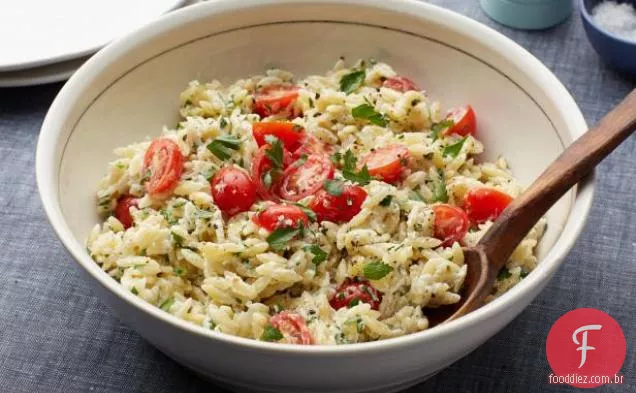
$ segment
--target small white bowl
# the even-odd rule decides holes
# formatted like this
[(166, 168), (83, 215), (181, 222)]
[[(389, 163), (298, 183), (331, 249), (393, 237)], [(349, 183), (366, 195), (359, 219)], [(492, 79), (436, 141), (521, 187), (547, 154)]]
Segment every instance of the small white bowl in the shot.
[(174, 124), (178, 117), (178, 95), (191, 79), (232, 81), (276, 64), (300, 75), (325, 72), (341, 54), (350, 60), (373, 57), (393, 65), (401, 74), (409, 76), (447, 107), (470, 102), (479, 116), (479, 137), (485, 143), (488, 160), (504, 154), (519, 180), (527, 185), (573, 141), (588, 128), (572, 97), (552, 73), (528, 52), (498, 33), (470, 19), (426, 3), (391, 0), (278, 0), (272, 1), (246, 0), (240, 1), (211, 1), (175, 12), (103, 49), (76, 73), (57, 96), (43, 124), (37, 151), (37, 180), (45, 210), (60, 239), (85, 272), (99, 294), (119, 317), (169, 356), (205, 376), (239, 388), (275, 392), (389, 392), (415, 384), (469, 353), (505, 326), (533, 300), (556, 271), (582, 229), (593, 199), (592, 181), (588, 181), (562, 199), (549, 213), (549, 228), (540, 248), (541, 263), (536, 270), (504, 296), (459, 320), (415, 334), (378, 342), (339, 346), (297, 346), (260, 342), (209, 331), (174, 317), (130, 294), (96, 265), (84, 249), (87, 233), (98, 220), (95, 210), (95, 188), (113, 154), (113, 148), (159, 134), (163, 124)]

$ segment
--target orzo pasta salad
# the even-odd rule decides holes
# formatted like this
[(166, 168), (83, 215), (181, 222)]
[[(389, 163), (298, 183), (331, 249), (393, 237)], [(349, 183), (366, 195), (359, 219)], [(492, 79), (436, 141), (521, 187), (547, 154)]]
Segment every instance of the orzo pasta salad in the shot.
[[(291, 73), (277, 69), (230, 84), (191, 82), (181, 95), (180, 122), (151, 140), (119, 148), (98, 188), (98, 212), (106, 219), (89, 234), (87, 245), (92, 258), (127, 290), (170, 314), (218, 332), (267, 341), (301, 344), (343, 344), (379, 340), (420, 331), (428, 328), (427, 310), (458, 302), (466, 273), (461, 245), (474, 245), (508, 203), (522, 191), (503, 158), (482, 164), (474, 159), (484, 148), (476, 138), (476, 114), (468, 104), (445, 113), (417, 84), (382, 63), (360, 61), (348, 68), (342, 58), (326, 75), (314, 75), (298, 80)], [(492, 293), (495, 297), (517, 283), (536, 266), (535, 248), (546, 226), (543, 220), (526, 236), (500, 274)]]

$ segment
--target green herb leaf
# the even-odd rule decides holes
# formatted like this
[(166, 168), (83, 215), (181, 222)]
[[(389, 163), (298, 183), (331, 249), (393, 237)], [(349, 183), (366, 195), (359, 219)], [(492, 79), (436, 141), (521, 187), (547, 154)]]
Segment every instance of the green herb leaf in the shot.
[(241, 141), (238, 139), (230, 135), (224, 135), (216, 138), (209, 144), (207, 145), (207, 149), (217, 157), (222, 160), (226, 160), (230, 158), (232, 153), (232, 150), (237, 151), (240, 147)]
[(221, 117), (219, 124), (219, 125), (221, 129), (225, 128), (228, 124), (227, 120), (223, 117)]
[(348, 94), (358, 89), (362, 85), (365, 79), (366, 73), (364, 69), (359, 71), (355, 71), (345, 75), (341, 78), (340, 83), (340, 90)]
[(522, 278), (522, 279), (526, 277), (530, 274), (530, 272), (525, 270), (522, 270), (520, 273), (520, 278)]
[(499, 272), (497, 278), (498, 281), (501, 281), (506, 279), (512, 276), (512, 275), (505, 266)]
[(339, 165), (342, 158), (342, 154), (340, 152), (336, 152), (332, 155), (331, 155), (330, 159), (335, 165)]
[(463, 138), (459, 141), (454, 144), (445, 147), (443, 151), (443, 156), (448, 156), (453, 158), (457, 156), (461, 151), (464, 144), (467, 138), (466, 136), (465, 138)]
[(135, 288), (137, 287), (133, 287), (131, 290), (131, 293), (135, 294), (133, 295), (138, 295), (139, 293), (137, 289)]
[(356, 167), (357, 159), (351, 150), (347, 150), (344, 155), (344, 159), (343, 176), (346, 179), (364, 186), (369, 183), (373, 179), (369, 173), (366, 165), (358, 172), (356, 172)]
[(313, 244), (311, 245), (307, 245), (302, 248), (306, 251), (310, 251), (313, 255), (312, 262), (316, 267), (327, 259), (328, 254), (317, 245)]
[(165, 311), (168, 311), (172, 305), (173, 305), (175, 300), (174, 297), (170, 297), (164, 301), (160, 306), (161, 309)]
[(411, 190), (409, 193), (409, 199), (414, 201), (425, 202), (423, 198), (419, 192), (414, 190)]
[(305, 214), (311, 222), (313, 222), (317, 221), (317, 217), (314, 211), (304, 205), (299, 203), (295, 203), (295, 205), (299, 207)]
[(435, 124), (434, 124), (431, 128), (433, 138), (433, 142), (439, 138), (440, 132), (441, 132), (451, 127), (455, 124), (453, 120), (451, 119), (447, 119)]
[(393, 197), (392, 195), (388, 195), (383, 199), (382, 200), (379, 204), (381, 206), (386, 207), (390, 206)]
[(343, 192), (344, 186), (344, 182), (343, 182), (339, 180), (326, 180), (324, 183), (324, 187), (326, 191), (330, 194), (334, 196), (340, 196)]
[(363, 274), (367, 279), (372, 280), (379, 280), (386, 276), (394, 270), (393, 267), (390, 266), (381, 262), (370, 262), (365, 265), (363, 270)]
[(281, 142), (275, 137), (268, 134), (265, 138), (267, 143), (271, 146), (265, 153), (272, 163), (273, 167), (277, 169), (282, 169), (283, 165), (283, 147)]
[(176, 246), (180, 247), (184, 245), (185, 239), (184, 237), (176, 233), (171, 231), (171, 235)]
[(179, 267), (175, 267), (174, 269), (174, 273), (178, 276), (182, 276), (185, 272), (186, 274), (186, 269)]
[(386, 126), (387, 124), (385, 117), (380, 113), (375, 111), (375, 110), (371, 105), (367, 104), (363, 104), (356, 107), (352, 109), (352, 114), (354, 118), (367, 120), (375, 125), (382, 126)]
[(444, 181), (440, 181), (435, 183), (433, 190), (433, 202), (441, 202), (445, 203), (448, 202), (449, 198), (446, 186)]
[(285, 248), (290, 241), (300, 233), (302, 229), (300, 228), (280, 228), (273, 231), (266, 239), (270, 247), (274, 250), (280, 250)]
[(351, 308), (359, 304), (361, 299), (355, 298), (351, 300), (347, 306), (347, 308)]
[(283, 334), (276, 328), (268, 324), (268, 325), (265, 326), (263, 333), (261, 337), (261, 340), (271, 342), (275, 342), (279, 341), (284, 338)]

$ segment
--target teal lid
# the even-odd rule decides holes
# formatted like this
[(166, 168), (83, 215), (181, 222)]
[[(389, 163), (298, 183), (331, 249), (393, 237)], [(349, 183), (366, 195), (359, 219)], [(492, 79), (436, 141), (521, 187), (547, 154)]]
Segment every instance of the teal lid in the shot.
[(553, 26), (562, 22), (572, 14), (573, 8), (572, 0), (480, 0), (481, 5), (484, 10), (491, 18), (500, 23), (510, 27), (522, 29), (543, 29)]

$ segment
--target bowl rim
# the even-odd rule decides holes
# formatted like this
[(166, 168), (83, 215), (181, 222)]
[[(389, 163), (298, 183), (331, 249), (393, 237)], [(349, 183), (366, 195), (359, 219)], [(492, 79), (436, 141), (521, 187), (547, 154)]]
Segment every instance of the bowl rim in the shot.
[(59, 176), (54, 173), (60, 166), (49, 165), (56, 162), (57, 142), (66, 118), (76, 105), (77, 96), (99, 76), (104, 66), (125, 53), (163, 33), (190, 21), (221, 16), (225, 13), (248, 9), (284, 5), (355, 5), (371, 11), (405, 14), (422, 19), (430, 19), (465, 34), (471, 33), (481, 41), (502, 53), (535, 81), (548, 96), (569, 114), (567, 123), (575, 139), (587, 131), (587, 124), (579, 108), (568, 91), (548, 68), (526, 50), (502, 34), (470, 18), (435, 5), (414, 0), (271, 0), (265, 3), (260, 0), (244, 0), (240, 2), (229, 0), (215, 0), (186, 7), (168, 14), (105, 47), (83, 65), (63, 87), (53, 102), (43, 122), (36, 150), (36, 175), (39, 193), (46, 214), (59, 239), (78, 264), (98, 283), (122, 301), (152, 318), (188, 333), (245, 349), (294, 355), (328, 356), (335, 354), (351, 354), (402, 348), (430, 340), (437, 340), (470, 328), (511, 308), (548, 280), (558, 268), (582, 231), (591, 208), (594, 190), (594, 174), (578, 185), (571, 204), (568, 217), (557, 240), (533, 273), (498, 299), (457, 320), (412, 334), (377, 341), (353, 344), (304, 346), (264, 342), (209, 330), (163, 311), (126, 290), (102, 270), (85, 251), (85, 246), (76, 239), (66, 224), (59, 202)]
[(597, 31), (602, 34), (616, 41), (618, 41), (624, 44), (636, 47), (636, 40), (629, 40), (618, 35), (603, 28), (596, 23), (586, 5), (586, 0), (579, 0), (580, 4), (580, 10), (583, 20), (593, 27)]

